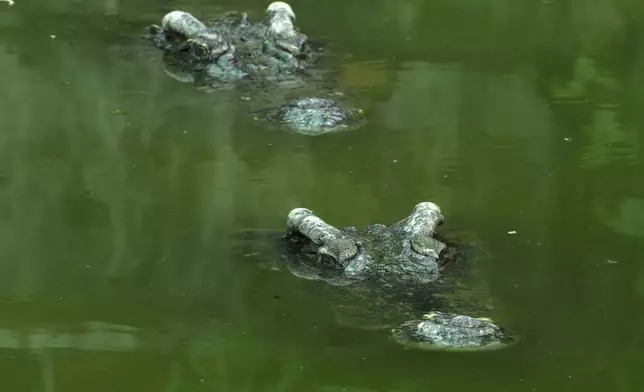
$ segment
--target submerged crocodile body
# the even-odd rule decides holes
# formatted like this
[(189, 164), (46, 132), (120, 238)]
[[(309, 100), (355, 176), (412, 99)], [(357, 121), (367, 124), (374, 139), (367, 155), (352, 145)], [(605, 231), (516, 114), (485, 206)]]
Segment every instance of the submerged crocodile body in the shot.
[[(333, 286), (333, 304), (339, 323), (364, 329), (392, 328), (392, 336), (398, 343), (427, 349), (460, 350), (484, 350), (503, 348), (515, 342), (516, 338), (505, 328), (486, 318), (460, 314), (464, 312), (480, 313), (487, 310), (485, 305), (476, 302), (486, 302), (487, 298), (473, 296), (455, 283), (451, 285), (444, 275), (446, 265), (464, 262), (455, 245), (437, 238), (436, 227), (444, 221), (440, 209), (435, 203), (424, 202), (417, 205), (408, 217), (388, 227), (378, 224), (369, 226), (363, 230), (352, 228), (336, 229), (305, 208), (294, 209), (288, 214), (286, 235), (281, 238), (286, 269), (300, 278), (323, 281)], [(457, 277), (450, 277), (456, 283)]]

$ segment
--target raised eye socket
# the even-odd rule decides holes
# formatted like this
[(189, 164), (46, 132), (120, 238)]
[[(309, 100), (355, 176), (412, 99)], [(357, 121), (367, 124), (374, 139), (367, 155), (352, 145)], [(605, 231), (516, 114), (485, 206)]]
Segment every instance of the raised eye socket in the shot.
[(193, 43), (192, 48), (193, 53), (196, 57), (200, 58), (204, 58), (208, 55), (209, 51), (208, 47), (206, 45), (197, 43)]
[(337, 258), (330, 254), (324, 253), (318, 253), (318, 259), (322, 266), (330, 268), (339, 270), (343, 270), (345, 267)]

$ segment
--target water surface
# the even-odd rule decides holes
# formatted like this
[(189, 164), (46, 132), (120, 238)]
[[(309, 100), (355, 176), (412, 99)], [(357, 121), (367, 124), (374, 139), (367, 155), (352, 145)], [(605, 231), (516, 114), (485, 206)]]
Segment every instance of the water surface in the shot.
[[(643, 287), (644, 188), (641, 180), (644, 119), (644, 9), (635, 0), (553, 1), (292, 1), (302, 31), (328, 42), (334, 53), (324, 63), (336, 71), (332, 88), (366, 111), (369, 123), (359, 130), (312, 138), (272, 128), (253, 120), (247, 103), (234, 91), (208, 93), (171, 79), (162, 70), (159, 52), (136, 38), (146, 24), (159, 22), (164, 13), (179, 7), (201, 17), (240, 8), (260, 17), (266, 2), (146, 1), (18, 1), (12, 8), (0, 2), (0, 377), (1, 391), (360, 391), (571, 391), (639, 391), (644, 388)], [(496, 315), (523, 336), (519, 345), (497, 352), (462, 354), (406, 350), (388, 341), (386, 332), (364, 332), (338, 325), (325, 286), (260, 267), (229, 239), (228, 233), (243, 229), (282, 230), (289, 209), (306, 206), (337, 226), (396, 222), (421, 200), (438, 202), (446, 216), (445, 229), (466, 231), (491, 251), (480, 271), (498, 305)], [(268, 246), (257, 246), (266, 261), (279, 256)]]

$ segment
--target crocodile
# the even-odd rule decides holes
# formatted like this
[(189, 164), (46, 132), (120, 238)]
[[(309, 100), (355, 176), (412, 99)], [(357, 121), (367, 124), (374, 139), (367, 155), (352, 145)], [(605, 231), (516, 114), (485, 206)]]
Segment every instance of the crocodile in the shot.
[[(490, 350), (504, 348), (518, 341), (517, 336), (507, 328), (480, 314), (490, 309), (485, 303), (488, 299), (459, 286), (458, 276), (445, 276), (465, 269), (467, 253), (455, 243), (440, 236), (436, 230), (444, 218), (437, 204), (429, 202), (420, 202), (407, 217), (390, 226), (375, 224), (359, 230), (354, 227), (339, 229), (327, 223), (305, 208), (294, 208), (288, 215), (285, 234), (270, 240), (280, 244), (278, 249), (284, 256), (275, 259), (270, 269), (286, 270), (300, 278), (325, 282), (333, 288), (333, 303), (338, 321), (342, 324), (363, 329), (390, 329), (392, 339), (405, 346), (433, 350), (467, 351)], [(250, 240), (248, 247), (260, 247), (255, 238)], [(463, 315), (461, 311), (479, 313), (475, 315)]]
[[(164, 51), (163, 64), (165, 72), (178, 81), (194, 84), (198, 89), (215, 90), (234, 86), (240, 90), (245, 88), (250, 92), (249, 96), (258, 101), (266, 84), (278, 82), (280, 86), (288, 85), (292, 91), (294, 87), (310, 84), (319, 93), (314, 73), (302, 73), (313, 68), (322, 53), (322, 46), (312, 44), (306, 35), (298, 31), (294, 26), (295, 15), (291, 7), (285, 2), (273, 2), (267, 7), (264, 19), (260, 21), (251, 21), (245, 13), (231, 12), (217, 18), (208, 26), (185, 11), (171, 11), (163, 17), (161, 25), (148, 25), (146, 37), (154, 42), (156, 46)], [(280, 105), (280, 99), (275, 99), (278, 89), (274, 84), (270, 90), (271, 95), (267, 100), (271, 106), (252, 109), (255, 118), (301, 134), (312, 136), (338, 131), (355, 129), (366, 123), (362, 110), (346, 107), (335, 99), (318, 96), (295, 98)]]

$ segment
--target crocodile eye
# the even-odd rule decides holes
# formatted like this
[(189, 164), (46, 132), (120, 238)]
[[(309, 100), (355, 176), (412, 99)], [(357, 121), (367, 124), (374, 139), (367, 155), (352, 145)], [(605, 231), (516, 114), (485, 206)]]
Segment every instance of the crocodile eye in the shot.
[(199, 58), (203, 58), (208, 53), (208, 49), (205, 45), (196, 43), (193, 43), (192, 48), (193, 55)]

